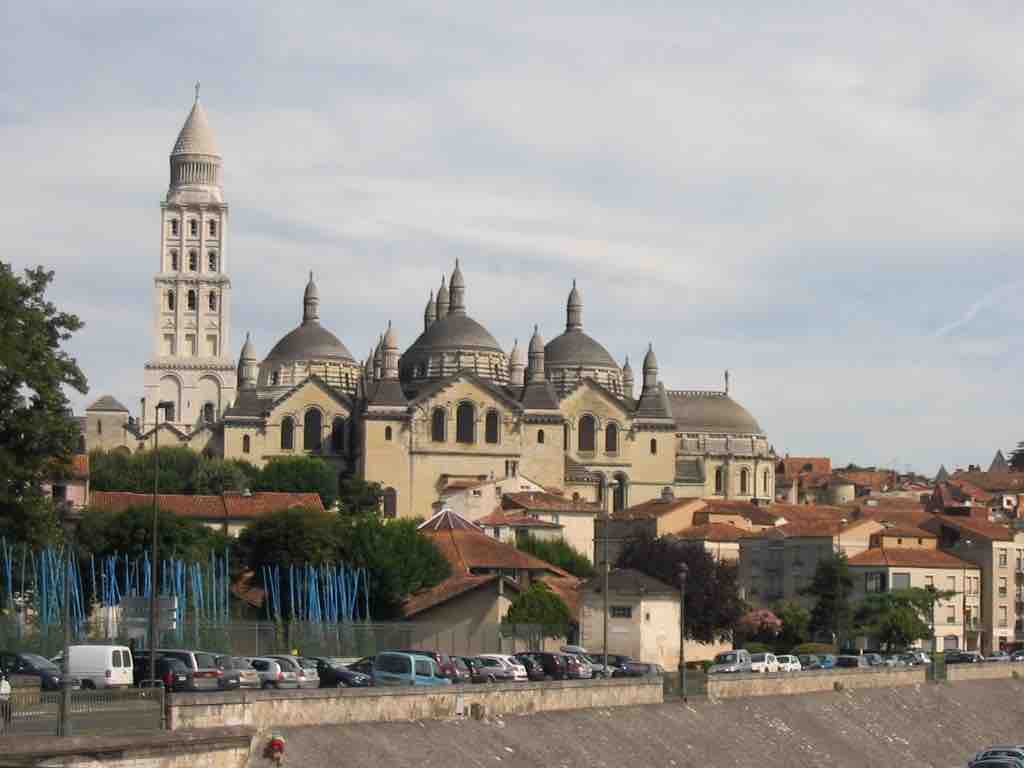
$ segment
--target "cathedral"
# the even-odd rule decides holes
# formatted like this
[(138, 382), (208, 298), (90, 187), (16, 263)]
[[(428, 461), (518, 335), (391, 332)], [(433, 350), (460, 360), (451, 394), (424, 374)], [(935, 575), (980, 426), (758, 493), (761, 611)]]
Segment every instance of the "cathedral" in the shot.
[(153, 291), (153, 355), (144, 368), (144, 395), (138, 420), (111, 396), (103, 397), (86, 410), (85, 432), (88, 448), (150, 448), (158, 431), (161, 445), (182, 445), (211, 455), (248, 460), (258, 466), (278, 456), (314, 455), (332, 464), (340, 477), (353, 475), (383, 486), (385, 516), (430, 517), (440, 497), (451, 489), (497, 478), (524, 477), (554, 493), (617, 510), (661, 496), (774, 500), (774, 453), (755, 418), (725, 391), (669, 390), (660, 379), (655, 349), (648, 345), (637, 383), (628, 358), (620, 365), (601, 343), (585, 332), (583, 294), (574, 283), (567, 297), (565, 330), (546, 343), (536, 325), (524, 350), (517, 342), (508, 353), (470, 312), (472, 294), (459, 262), (425, 303), (422, 332), (402, 351), (397, 329), (388, 326), (365, 361), (356, 359), (345, 344), (319, 321), (320, 292), (311, 273), (295, 313), (302, 319), (261, 358), (247, 334), (237, 362), (229, 353), (231, 296), (228, 214), (222, 183), (222, 158), (198, 93), (170, 155), (170, 185), (161, 209), (160, 256)]

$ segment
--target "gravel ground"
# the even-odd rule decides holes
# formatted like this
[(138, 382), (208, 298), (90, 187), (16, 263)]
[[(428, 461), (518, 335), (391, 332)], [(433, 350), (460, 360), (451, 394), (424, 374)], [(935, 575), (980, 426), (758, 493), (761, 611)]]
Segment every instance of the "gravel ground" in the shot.
[(802, 768), (808, 766), (855, 768), (899, 766), (959, 768), (981, 747), (997, 743), (1024, 743), (1024, 681), (999, 680), (729, 701), (714, 704), (706, 701), (509, 717), (478, 721), (465, 720), (382, 723), (287, 729), (287, 764), (309, 768), (347, 766), (454, 768), (465, 766), (618, 768), (622, 766)]

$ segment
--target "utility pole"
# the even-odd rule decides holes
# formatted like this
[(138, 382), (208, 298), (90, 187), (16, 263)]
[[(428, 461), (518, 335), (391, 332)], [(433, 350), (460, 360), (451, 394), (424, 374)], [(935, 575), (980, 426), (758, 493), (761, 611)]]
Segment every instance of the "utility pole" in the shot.
[(609, 676), (608, 659), (608, 633), (609, 611), (609, 586), (610, 566), (608, 558), (608, 530), (610, 519), (606, 506), (603, 516), (602, 554), (603, 564), (603, 583), (602, 587), (603, 597), (603, 663), (605, 676)]
[(157, 584), (159, 559), (158, 554), (158, 505), (159, 483), (159, 435), (160, 411), (174, 406), (170, 401), (160, 401), (156, 404), (155, 415), (154, 440), (154, 476), (151, 559), (151, 590), (150, 594), (148, 638), (149, 662), (149, 674), (150, 686), (156, 679), (156, 655), (158, 618), (157, 614), (158, 598)]
[(688, 567), (686, 563), (680, 563), (678, 568), (679, 578), (680, 602), (680, 653), (679, 662), (680, 690), (683, 702), (687, 702), (686, 670), (685, 647), (686, 638), (685, 623), (685, 606), (686, 584), (688, 573)]
[(61, 697), (59, 707), (59, 722), (60, 736), (72, 736), (71, 713), (71, 701), (72, 693), (70, 673), (70, 648), (72, 640), (71, 623), (71, 580), (73, 576), (73, 561), (72, 554), (74, 530), (78, 517), (70, 502), (63, 501), (61, 512), (61, 518), (65, 534), (65, 562), (63, 592), (63, 673), (61, 679)]

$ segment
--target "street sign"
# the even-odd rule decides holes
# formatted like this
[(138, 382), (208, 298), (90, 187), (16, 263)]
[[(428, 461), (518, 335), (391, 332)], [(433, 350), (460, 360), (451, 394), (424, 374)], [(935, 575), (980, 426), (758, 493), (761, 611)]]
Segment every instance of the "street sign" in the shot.
[[(150, 614), (150, 601), (148, 597), (125, 597), (120, 601), (121, 617), (123, 622), (131, 626), (148, 626)], [(177, 628), (178, 597), (174, 596), (157, 598), (157, 631), (169, 631)]]

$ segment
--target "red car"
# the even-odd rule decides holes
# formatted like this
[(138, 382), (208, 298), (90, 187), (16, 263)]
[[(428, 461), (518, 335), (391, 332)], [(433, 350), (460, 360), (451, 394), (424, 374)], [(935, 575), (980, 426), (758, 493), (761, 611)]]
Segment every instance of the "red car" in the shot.
[(568, 679), (591, 679), (593, 675), (591, 666), (578, 657), (572, 654), (564, 654), (567, 676)]

